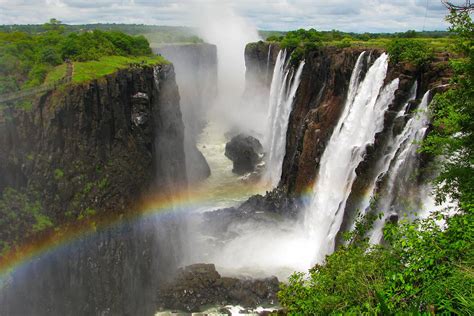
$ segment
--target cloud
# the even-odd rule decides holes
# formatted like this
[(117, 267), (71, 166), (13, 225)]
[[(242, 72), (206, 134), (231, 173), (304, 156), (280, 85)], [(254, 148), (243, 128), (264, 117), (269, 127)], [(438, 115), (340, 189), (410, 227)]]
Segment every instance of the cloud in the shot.
[[(219, 3), (229, 6), (259, 28), (269, 30), (286, 30), (312, 27), (323, 30), (337, 29), (345, 31), (364, 32), (385, 32), (402, 31), (410, 29), (421, 30), (444, 30), (447, 25), (443, 17), (448, 13), (439, 0), (328, 0), (220, 0)], [(138, 23), (162, 25), (193, 25), (193, 20), (190, 15), (199, 15), (201, 6), (211, 5), (214, 0), (98, 0), (92, 1), (70, 0), (0, 0), (0, 24), (36, 24), (43, 23), (53, 16), (67, 23), (76, 24), (101, 22), (106, 23)]]

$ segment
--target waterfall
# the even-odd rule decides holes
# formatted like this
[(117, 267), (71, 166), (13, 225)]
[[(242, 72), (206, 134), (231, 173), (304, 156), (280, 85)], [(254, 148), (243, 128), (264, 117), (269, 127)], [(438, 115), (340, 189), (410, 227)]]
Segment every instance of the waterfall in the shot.
[(269, 80), (270, 76), (270, 62), (271, 56), (272, 46), (270, 43), (267, 56), (266, 69), (266, 81), (265, 83), (266, 85)]
[[(365, 215), (367, 212), (371, 202), (371, 200), (375, 198), (377, 188), (377, 184), (387, 173), (389, 169), (390, 165), (396, 154), (402, 142), (404, 137), (402, 132), (401, 134), (396, 136), (392, 135), (392, 136), (388, 141), (387, 151), (377, 163), (374, 167), (377, 170), (375, 174), (376, 174), (368, 190), (371, 193), (365, 197), (360, 206), (361, 213), (361, 217)], [(410, 94), (408, 100), (400, 111), (397, 113), (396, 118), (404, 116), (407, 109), (411, 101), (416, 100), (417, 85), (418, 87), (416, 80), (410, 91)], [(352, 228), (356, 225), (354, 221)]]
[(370, 238), (370, 242), (375, 244), (380, 242), (382, 238), (382, 230), (386, 220), (393, 212), (396, 212), (395, 208), (396, 200), (400, 197), (399, 190), (410, 185), (411, 180), (410, 178), (417, 167), (418, 159), (417, 150), (419, 146), (419, 142), (423, 140), (429, 125), (428, 107), (430, 91), (426, 91), (418, 108), (406, 124), (401, 134), (397, 136), (395, 143), (397, 147), (396, 153), (391, 160), (386, 186), (377, 205), (377, 212), (383, 212), (383, 217), (375, 222)]
[(388, 66), (388, 55), (384, 53), (371, 66), (362, 82), (359, 80), (363, 52), (358, 60), (351, 76), (349, 89), (343, 112), (322, 156), (319, 172), (313, 190), (312, 200), (305, 213), (304, 223), (314, 245), (317, 245), (315, 262), (321, 262), (327, 254), (334, 250), (335, 238), (341, 225), (345, 206), (353, 183), (356, 177), (356, 168), (363, 161), (367, 145), (373, 144), (376, 134), (383, 129), (384, 115), (394, 98), (394, 93), (398, 87), (399, 80), (396, 79), (383, 88)]
[(277, 186), (281, 176), (282, 170), (282, 165), (285, 153), (286, 141), (286, 136), (289, 118), (292, 108), (294, 99), (301, 80), (301, 76), (305, 62), (303, 60), (295, 72), (289, 61), (286, 61), (287, 55), (286, 50), (280, 50), (275, 64), (270, 91), (269, 104), (267, 119), (267, 126), (265, 135), (264, 144), (267, 153), (266, 160), (266, 169), (264, 177), (264, 181), (273, 187)]

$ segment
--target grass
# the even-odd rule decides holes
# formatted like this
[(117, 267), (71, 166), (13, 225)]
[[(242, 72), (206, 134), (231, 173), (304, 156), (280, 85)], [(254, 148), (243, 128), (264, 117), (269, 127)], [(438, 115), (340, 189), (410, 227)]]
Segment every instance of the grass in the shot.
[[(124, 69), (130, 67), (131, 64), (138, 64), (146, 66), (169, 63), (163, 56), (134, 56), (130, 57), (118, 56), (105, 56), (96, 61), (78, 62), (73, 62), (73, 72), (72, 83), (79, 83), (88, 81), (102, 77), (113, 73), (120, 69)], [(66, 75), (67, 65), (64, 63), (52, 69), (47, 75), (44, 84), (48, 84), (53, 83), (61, 79)]]
[(44, 83), (45, 85), (54, 83), (64, 78), (66, 74), (67, 66), (67, 65), (68, 64), (64, 63), (60, 65), (56, 67), (55, 67), (50, 71), (48, 73), (45, 79)]
[(74, 68), (72, 81), (75, 83), (79, 83), (99, 78), (106, 75), (114, 73), (118, 70), (130, 67), (130, 64), (153, 65), (169, 63), (161, 56), (145, 56), (133, 57), (113, 56), (101, 57), (98, 61), (78, 62), (74, 62)]

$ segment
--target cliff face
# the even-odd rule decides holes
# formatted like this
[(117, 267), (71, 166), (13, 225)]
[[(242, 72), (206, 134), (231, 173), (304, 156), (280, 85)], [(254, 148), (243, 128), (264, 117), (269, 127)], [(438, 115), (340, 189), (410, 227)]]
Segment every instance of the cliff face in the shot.
[(250, 96), (259, 95), (262, 91), (268, 93), (270, 88), (273, 74), (273, 71), (279, 50), (279, 46), (275, 44), (269, 44), (262, 41), (255, 43), (251, 43), (246, 46), (245, 51), (246, 79), (245, 95)]
[[(283, 171), (279, 186), (290, 194), (298, 194), (311, 187), (317, 174), (321, 157), (342, 111), (347, 93), (351, 74), (358, 57), (363, 50), (358, 48), (348, 48), (322, 47), (309, 52), (305, 57), (305, 65), (290, 117), (287, 133), (286, 152), (283, 164)], [(383, 135), (392, 129), (395, 110), (399, 110), (403, 103), (407, 101), (409, 91), (416, 79), (419, 83), (416, 97), (421, 97), (426, 90), (445, 82), (449, 74), (445, 66), (445, 57), (438, 55), (436, 61), (422, 69), (418, 69), (408, 64), (390, 64), (386, 80), (388, 82), (395, 78), (400, 78), (400, 83), (395, 95), (395, 99), (386, 114), (384, 131), (376, 136), (376, 145), (383, 143)], [(262, 72), (268, 64), (274, 65), (275, 60), (268, 62), (267, 55), (270, 44), (261, 42), (247, 45), (245, 60), (249, 60), (247, 72), (252, 74), (251, 79), (259, 80), (265, 85), (269, 84)], [(377, 154), (369, 148), (366, 159), (357, 170), (358, 175), (369, 172), (371, 159), (375, 159)], [(367, 50), (371, 57), (365, 60), (362, 72), (362, 77), (373, 62), (383, 51), (376, 49)], [(270, 59), (278, 53), (279, 48), (273, 46)], [(365, 185), (355, 183), (362, 189)]]
[(0, 123), (0, 193), (7, 187), (34, 192), (41, 196), (41, 202), (49, 217), (59, 222), (83, 216), (86, 209), (91, 213), (108, 211), (119, 212), (126, 210), (140, 195), (152, 188), (163, 192), (186, 185), (183, 143), (183, 126), (179, 105), (179, 96), (172, 65), (127, 69), (85, 84), (69, 86), (47, 93), (37, 100), (31, 111), (7, 109), (3, 113), (4, 121)]
[(176, 80), (178, 84), (181, 101), (181, 106), (185, 128), (185, 142), (186, 164), (188, 175), (188, 179), (190, 183), (200, 181), (206, 178), (210, 175), (210, 169), (205, 158), (196, 146), (197, 136), (200, 135), (206, 123), (207, 111), (212, 104), (217, 93), (217, 49), (215, 45), (203, 43), (201, 44), (173, 44), (165, 45), (153, 48), (153, 51), (164, 56), (174, 64), (176, 73)]
[[(127, 69), (89, 83), (65, 87), (42, 96), (34, 105), (32, 111), (16, 110), (5, 110), (0, 126), (0, 192), (4, 192), (0, 204), (0, 241), (22, 241), (38, 223), (24, 227), (28, 219), (20, 218), (26, 209), (15, 196), (7, 198), (6, 187), (12, 187), (30, 200), (31, 212), (44, 212), (55, 225), (68, 221), (80, 221), (82, 217), (96, 213), (126, 212), (141, 195), (151, 190), (164, 194), (177, 191), (187, 184), (184, 151), (184, 129), (179, 106), (179, 96), (172, 65)], [(124, 223), (118, 226), (98, 228), (95, 234), (66, 243), (62, 250), (43, 254), (9, 277), (0, 292), (0, 315), (59, 315), (152, 314), (155, 310), (155, 293), (160, 283), (174, 271), (178, 258), (178, 230), (174, 219), (157, 220), (146, 218), (138, 222)], [(17, 223), (13, 217), (3, 215), (16, 211), (21, 223)]]

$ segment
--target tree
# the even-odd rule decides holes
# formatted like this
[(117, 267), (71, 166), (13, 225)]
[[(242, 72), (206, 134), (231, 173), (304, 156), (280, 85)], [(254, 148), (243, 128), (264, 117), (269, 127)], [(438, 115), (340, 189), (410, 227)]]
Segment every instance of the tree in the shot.
[(470, 16), (468, 10), (451, 8), (451, 12), (447, 19), (451, 24), (450, 31), (457, 37), (456, 47), (462, 58), (451, 62), (455, 73), (451, 85), (451, 89), (445, 93), (436, 97), (433, 103), (434, 120), (433, 124), (435, 128), (425, 143), (424, 150), (450, 159), (444, 159), (441, 165), (441, 173), (437, 180), (439, 185), (438, 196), (441, 201), (449, 195), (459, 200), (462, 210), (474, 212), (474, 86), (474, 25)]
[(64, 26), (61, 21), (54, 18), (51, 18), (50, 21), (44, 24), (43, 27), (46, 31), (55, 31), (61, 33), (64, 31)]

